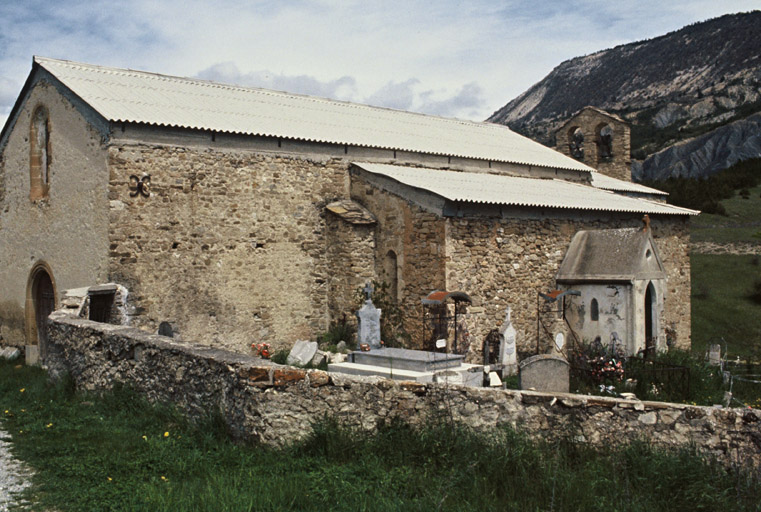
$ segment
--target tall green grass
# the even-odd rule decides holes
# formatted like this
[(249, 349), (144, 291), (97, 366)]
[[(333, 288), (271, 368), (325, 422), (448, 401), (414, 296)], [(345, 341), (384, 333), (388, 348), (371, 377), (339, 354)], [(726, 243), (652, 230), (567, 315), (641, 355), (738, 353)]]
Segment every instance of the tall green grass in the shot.
[(757, 361), (761, 360), (761, 304), (750, 299), (755, 281), (761, 279), (761, 267), (757, 256), (749, 255), (735, 255), (691, 254), (692, 290), (691, 304), (692, 312), (692, 340), (693, 352), (700, 354), (704, 353), (711, 342), (716, 342), (723, 338), (726, 342), (726, 348), (730, 357), (750, 358)]
[(212, 416), (199, 424), (191, 424), (169, 407), (149, 405), (126, 388), (98, 395), (75, 393), (70, 383), (49, 385), (42, 370), (0, 362), (0, 399), (3, 427), (12, 434), (15, 454), (35, 468), (34, 484), (30, 492), (37, 510), (224, 511), (336, 510), (340, 511), (459, 510), (588, 510), (592, 511), (713, 510), (757, 510), (761, 499), (758, 474), (751, 471), (729, 471), (688, 448), (667, 451), (654, 449), (643, 442), (599, 451), (573, 441), (575, 433), (569, 431), (553, 442), (534, 442), (521, 433), (507, 427), (480, 434), (442, 418), (417, 431), (400, 422), (381, 426), (374, 435), (346, 427), (328, 417), (317, 423), (302, 441), (279, 449), (230, 442), (223, 424)]

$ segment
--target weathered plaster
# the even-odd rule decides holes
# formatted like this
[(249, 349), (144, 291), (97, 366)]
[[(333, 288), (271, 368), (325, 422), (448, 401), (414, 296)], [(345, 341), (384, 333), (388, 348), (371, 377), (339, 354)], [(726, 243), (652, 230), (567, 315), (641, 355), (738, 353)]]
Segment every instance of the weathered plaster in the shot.
[[(6, 344), (24, 345), (23, 329), (18, 328), (18, 310), (26, 307), (27, 283), (30, 271), (37, 262), (44, 261), (49, 265), (58, 288), (63, 289), (92, 285), (106, 278), (108, 244), (107, 192), (106, 153), (101, 143), (101, 136), (51, 84), (43, 81), (31, 89), (25, 103), (21, 106), (12, 129), (7, 134), (1, 165), (5, 191), (0, 206), (0, 303), (4, 304), (0, 310), (0, 331)], [(51, 153), (49, 198), (34, 202), (30, 201), (29, 142), (31, 116), (38, 105), (44, 105), (49, 112)]]

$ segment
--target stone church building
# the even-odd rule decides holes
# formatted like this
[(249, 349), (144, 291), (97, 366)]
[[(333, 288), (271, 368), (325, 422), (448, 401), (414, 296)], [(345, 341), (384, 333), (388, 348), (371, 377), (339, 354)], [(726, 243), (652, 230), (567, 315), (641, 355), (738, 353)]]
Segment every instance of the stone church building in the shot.
[[(0, 137), (0, 343), (44, 349), (44, 323), (48, 312), (61, 304), (63, 290), (116, 282), (121, 288), (119, 320), (155, 333), (162, 322), (170, 322), (186, 341), (249, 353), (251, 343), (264, 341), (283, 348), (298, 339), (313, 339), (344, 315), (351, 317), (357, 305), (356, 292), (368, 279), (384, 280), (408, 316), (413, 335), (420, 331), (421, 299), (435, 289), (466, 292), (474, 301), (464, 319), (474, 355), (487, 332), (499, 327), (510, 305), (520, 347), (532, 347), (536, 341), (537, 293), (557, 288), (557, 274), (576, 233), (587, 230), (639, 228), (646, 213), (663, 274), (659, 286), (658, 330), (669, 329), (679, 347), (690, 345), (689, 217), (696, 212), (665, 204), (659, 192), (630, 182), (628, 175), (604, 175), (583, 161), (542, 146), (499, 125), (463, 121), (278, 92), (37, 57)], [(621, 155), (614, 122), (605, 158)], [(110, 288), (91, 288), (90, 304), (94, 308)]]

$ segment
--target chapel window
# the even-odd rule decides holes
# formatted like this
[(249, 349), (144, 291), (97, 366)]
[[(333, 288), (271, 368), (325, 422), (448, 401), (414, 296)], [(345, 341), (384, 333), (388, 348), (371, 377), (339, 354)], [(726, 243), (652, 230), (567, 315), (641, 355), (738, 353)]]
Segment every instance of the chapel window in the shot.
[(30, 199), (33, 201), (47, 198), (49, 190), (50, 170), (51, 157), (50, 152), (50, 127), (48, 111), (45, 107), (41, 106), (34, 111), (30, 128)]
[(599, 126), (597, 132), (598, 156), (600, 160), (606, 160), (612, 158), (613, 154), (613, 130), (611, 126), (607, 124)]
[(590, 317), (592, 321), (598, 321), (599, 319), (599, 307), (598, 302), (596, 299), (592, 299), (590, 309)]
[(568, 134), (568, 138), (569, 150), (572, 157), (580, 160), (584, 160), (584, 135), (582, 130), (578, 127), (574, 127), (569, 130)]

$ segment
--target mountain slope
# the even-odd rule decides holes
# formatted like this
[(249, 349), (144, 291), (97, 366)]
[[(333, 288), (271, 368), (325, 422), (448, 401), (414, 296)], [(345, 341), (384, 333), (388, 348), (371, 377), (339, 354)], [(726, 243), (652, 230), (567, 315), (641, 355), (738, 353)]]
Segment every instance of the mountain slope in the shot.
[(685, 27), (679, 30), (653, 39), (620, 46), (563, 62), (541, 81), (494, 113), (487, 121), (506, 124), (516, 131), (554, 147), (554, 131), (575, 112), (588, 105), (593, 105), (625, 118), (632, 123), (632, 152), (635, 159), (642, 159), (681, 140), (701, 135), (761, 110), (761, 29), (761, 10), (748, 13), (729, 15)]

